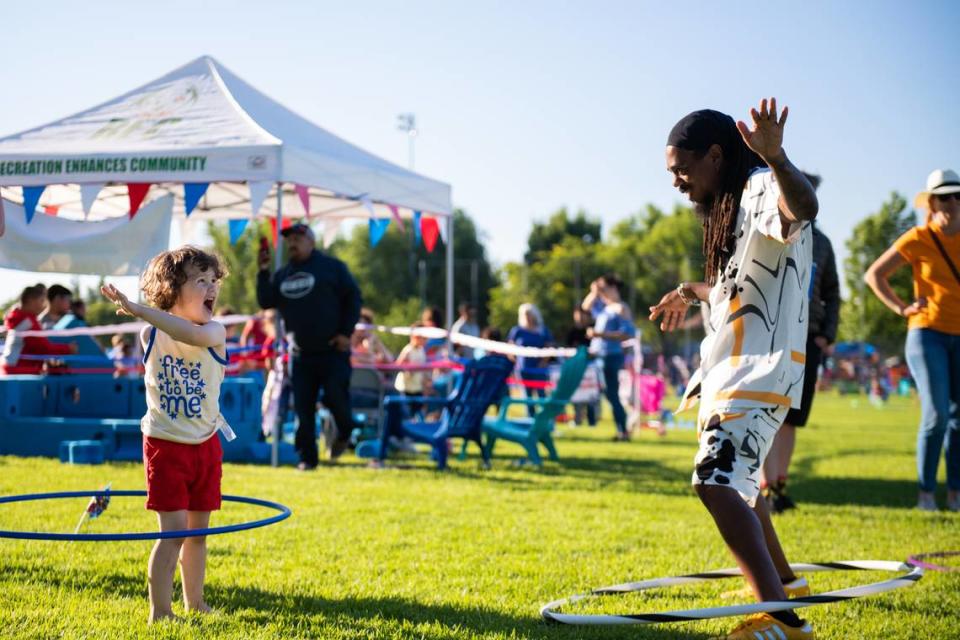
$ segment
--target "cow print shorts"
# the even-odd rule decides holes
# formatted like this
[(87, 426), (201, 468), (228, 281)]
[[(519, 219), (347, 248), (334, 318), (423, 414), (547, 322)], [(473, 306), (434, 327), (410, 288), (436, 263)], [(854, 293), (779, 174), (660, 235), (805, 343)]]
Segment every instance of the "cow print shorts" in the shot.
[(753, 507), (759, 494), (760, 470), (788, 410), (785, 406), (768, 408), (756, 408), (742, 409), (728, 408), (706, 411), (701, 410), (698, 422), (699, 449), (695, 458), (695, 468), (692, 478), (693, 484), (726, 486), (735, 490)]

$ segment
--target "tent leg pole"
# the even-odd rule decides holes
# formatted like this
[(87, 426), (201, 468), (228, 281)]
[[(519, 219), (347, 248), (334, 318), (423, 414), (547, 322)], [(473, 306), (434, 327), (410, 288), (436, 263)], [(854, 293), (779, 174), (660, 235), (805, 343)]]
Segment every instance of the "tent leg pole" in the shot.
[(454, 239), (453, 234), (453, 213), (446, 219), (447, 231), (446, 254), (446, 326), (448, 329), (452, 326), (454, 319), (454, 250), (453, 243)]
[[(282, 437), (283, 421), (286, 415), (286, 406), (278, 409), (278, 419), (274, 421), (271, 454), (271, 467), (279, 467), (279, 451), (280, 441)], [(277, 203), (274, 262), (276, 272), (281, 266), (280, 237), (282, 226), (282, 182), (278, 182), (276, 186), (277, 194)], [(276, 357), (282, 357), (281, 345), (284, 339), (282, 321), (279, 312), (275, 316), (275, 337), (276, 342), (275, 351)], [(281, 393), (281, 398), (285, 397)]]

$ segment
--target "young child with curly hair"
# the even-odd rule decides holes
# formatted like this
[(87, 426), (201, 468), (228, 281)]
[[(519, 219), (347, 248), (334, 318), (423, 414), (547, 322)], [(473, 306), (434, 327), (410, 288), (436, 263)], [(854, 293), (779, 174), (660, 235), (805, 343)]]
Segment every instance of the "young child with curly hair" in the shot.
[[(110, 284), (101, 288), (102, 293), (119, 307), (116, 313), (138, 317), (148, 323), (141, 333), (144, 357), (147, 411), (141, 422), (147, 491), (146, 508), (157, 512), (161, 532), (207, 528), (213, 511), (221, 506), (222, 449), (217, 432), (222, 429), (228, 441), (235, 436), (219, 411), (219, 391), (227, 362), (225, 327), (212, 319), (220, 284), (227, 272), (217, 256), (189, 246), (161, 253), (152, 259), (141, 279), (141, 288), (151, 306), (134, 303)], [(149, 623), (174, 617), (172, 606), (173, 579), (179, 558), (185, 607), (188, 611), (211, 612), (202, 595), (207, 551), (205, 537), (159, 539), (153, 547), (148, 566), (150, 608)]]

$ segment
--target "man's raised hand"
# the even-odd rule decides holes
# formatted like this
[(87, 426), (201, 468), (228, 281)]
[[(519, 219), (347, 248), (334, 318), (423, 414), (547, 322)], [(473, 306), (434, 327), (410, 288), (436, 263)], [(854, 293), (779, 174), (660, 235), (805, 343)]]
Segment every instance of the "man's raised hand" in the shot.
[(777, 160), (782, 154), (783, 131), (788, 115), (788, 107), (783, 107), (782, 115), (778, 116), (776, 99), (771, 96), (768, 109), (768, 99), (762, 99), (758, 109), (751, 109), (750, 113), (755, 127), (751, 130), (744, 121), (737, 121), (736, 125), (746, 145), (769, 164)]
[(683, 321), (689, 306), (689, 305), (682, 300), (676, 290), (672, 290), (664, 295), (658, 304), (650, 308), (649, 320), (654, 321), (662, 315), (660, 326), (661, 331), (672, 331), (678, 328)]

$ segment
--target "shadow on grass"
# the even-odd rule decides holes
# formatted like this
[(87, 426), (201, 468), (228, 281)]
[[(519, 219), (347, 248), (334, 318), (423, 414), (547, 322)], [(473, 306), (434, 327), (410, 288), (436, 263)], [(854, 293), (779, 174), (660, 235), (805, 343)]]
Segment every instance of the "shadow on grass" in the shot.
[(806, 476), (791, 484), (790, 492), (801, 506), (805, 503), (831, 505), (856, 505), (912, 509), (916, 506), (917, 492), (917, 482), (906, 480), (891, 480), (879, 478), (839, 477), (812, 477)]
[[(337, 599), (286, 590), (272, 591), (257, 587), (208, 584), (205, 589), (205, 598), (226, 616), (216, 619), (216, 625), (230, 625), (231, 616), (237, 616), (235, 624), (265, 626), (277, 622), (288, 628), (294, 627), (308, 633), (325, 626), (372, 631), (380, 620), (391, 624), (392, 629), (378, 629), (379, 634), (395, 632), (410, 637), (409, 625), (433, 625), (417, 632), (417, 637), (447, 638), (467, 632), (480, 636), (496, 633), (532, 640), (553, 640), (557, 638), (608, 638), (700, 640), (706, 635), (687, 632), (675, 626), (625, 627), (577, 627), (545, 623), (537, 615), (536, 603), (532, 603), (530, 616), (513, 615), (482, 606), (427, 603), (396, 596), (350, 596)], [(50, 565), (9, 563), (4, 566), (3, 582), (30, 585), (47, 590), (74, 590), (90, 598), (91, 606), (110, 607), (103, 598), (142, 599), (145, 611), (147, 606), (147, 584), (144, 576)], [(191, 619), (183, 624), (195, 624), (199, 621)], [(173, 597), (180, 596), (177, 588)]]
[[(553, 475), (573, 478), (604, 487), (626, 483), (632, 491), (670, 495), (684, 495), (689, 493), (690, 470), (679, 470), (653, 459), (642, 459), (599, 457), (563, 457), (559, 466), (547, 468), (543, 473)], [(566, 488), (579, 491), (584, 487), (573, 484)], [(551, 489), (564, 490), (564, 485), (557, 485)]]
[[(547, 462), (541, 469), (529, 464), (516, 464), (522, 455), (522, 450), (518, 450), (516, 457), (507, 451), (493, 457), (491, 469), (483, 469), (478, 458), (468, 457), (466, 461), (453, 461), (445, 471), (437, 471), (435, 465), (428, 466), (422, 462), (415, 464), (405, 464), (401, 461), (388, 461), (385, 470), (404, 473), (420, 473), (432, 471), (439, 475), (506, 485), (519, 490), (582, 491), (587, 485), (599, 488), (611, 486), (626, 486), (630, 491), (668, 495), (685, 495), (690, 493), (690, 469), (678, 469), (649, 458), (605, 457), (561, 457), (560, 462)], [(545, 478), (571, 481), (548, 484), (543, 483)]]
[(211, 601), (226, 611), (248, 609), (258, 611), (255, 616), (246, 618), (268, 625), (278, 614), (288, 616), (295, 611), (302, 617), (321, 616), (320, 624), (365, 628), (370, 628), (375, 620), (379, 620), (395, 623), (398, 628), (407, 625), (438, 625), (445, 628), (424, 630), (424, 636), (449, 637), (456, 632), (466, 630), (474, 634), (497, 633), (534, 640), (552, 640), (556, 638), (650, 638), (703, 639), (704, 635), (685, 632), (673, 627), (577, 627), (546, 623), (536, 616), (535, 607), (531, 606), (532, 616), (524, 617), (507, 614), (494, 609), (472, 605), (428, 604), (396, 596), (356, 596), (334, 599), (307, 594), (276, 593), (255, 587), (210, 587), (209, 592)]

